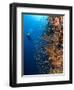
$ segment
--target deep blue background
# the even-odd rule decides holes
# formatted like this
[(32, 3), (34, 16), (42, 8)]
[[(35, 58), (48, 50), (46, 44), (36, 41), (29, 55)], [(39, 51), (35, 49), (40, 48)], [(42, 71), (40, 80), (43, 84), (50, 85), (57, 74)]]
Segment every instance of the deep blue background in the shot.
[[(24, 64), (23, 62), (24, 66), (24, 75), (27, 75), (40, 74), (40, 71), (38, 66), (34, 57), (35, 52), (36, 54), (36, 43), (35, 42), (40, 40), (40, 38), (42, 34), (46, 28), (46, 26), (48, 22), (47, 20), (48, 16), (40, 15), (35, 15), (23, 14), (23, 23), (24, 37), (24, 51), (23, 49), (24, 53), (23, 51), (24, 55)], [(40, 45), (37, 46), (38, 48), (39, 46)]]

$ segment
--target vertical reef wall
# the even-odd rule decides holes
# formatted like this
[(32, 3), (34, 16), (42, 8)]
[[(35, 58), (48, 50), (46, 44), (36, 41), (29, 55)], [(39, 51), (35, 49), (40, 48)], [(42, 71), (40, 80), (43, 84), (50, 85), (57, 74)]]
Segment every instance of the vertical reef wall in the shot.
[(45, 73), (44, 74), (50, 73), (51, 74), (59, 73), (63, 73), (63, 16), (48, 16), (47, 20), (48, 22), (48, 23), (44, 31), (40, 37), (40, 38), (36, 44), (37, 45), (38, 45), (40, 46), (36, 48), (37, 54), (36, 52), (35, 57), (36, 61), (39, 66), (40, 72), (41, 74)]

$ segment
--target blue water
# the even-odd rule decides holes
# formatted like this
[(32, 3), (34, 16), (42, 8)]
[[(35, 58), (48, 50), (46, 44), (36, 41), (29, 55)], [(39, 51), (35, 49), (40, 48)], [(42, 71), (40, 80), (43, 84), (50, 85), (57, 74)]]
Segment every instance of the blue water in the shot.
[[(47, 26), (48, 22), (48, 16), (42, 15), (35, 15), (23, 14), (23, 23), (24, 37), (24, 53), (23, 51), (24, 55), (24, 64), (23, 62), (24, 66), (24, 75), (30, 75), (37, 74), (41, 74), (41, 70), (39, 69), (41, 69), (38, 64), (38, 63), (35, 58), (34, 56), (35, 56), (40, 53), (40, 52), (37, 50), (41, 48), (40, 45), (42, 44), (39, 44), (43, 41), (41, 41), (41, 37)], [(46, 57), (45, 55), (44, 58)], [(41, 56), (40, 57), (41, 59)]]

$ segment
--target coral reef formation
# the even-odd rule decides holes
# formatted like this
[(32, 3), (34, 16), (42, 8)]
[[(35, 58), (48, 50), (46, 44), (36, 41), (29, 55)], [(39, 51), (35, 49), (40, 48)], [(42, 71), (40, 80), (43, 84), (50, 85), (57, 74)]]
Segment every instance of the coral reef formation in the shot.
[(47, 26), (45, 30), (40, 38), (40, 39), (39, 41), (35, 41), (35, 44), (38, 45), (39, 45), (39, 47), (35, 47), (37, 52), (36, 52), (35, 56), (34, 56), (38, 65), (39, 65), (40, 73), (43, 74), (43, 73), (46, 74), (48, 73), (49, 74), (63, 73), (63, 16), (54, 16), (56, 15), (52, 16), (53, 15), (49, 16), (47, 20), (48, 20), (48, 22)]
[(51, 16), (53, 17), (49, 18), (49, 22), (51, 23), (52, 27), (52, 33), (53, 31), (52, 36), (51, 38), (50, 36), (50, 33), (51, 32), (46, 32), (49, 33), (49, 35), (44, 36), (44, 38), (47, 42), (48, 38), (50, 37), (50, 40), (52, 42), (49, 42), (49, 46), (44, 48), (46, 49), (46, 50), (49, 57), (49, 60), (51, 64), (51, 70), (50, 68), (49, 73), (62, 73), (63, 71), (63, 16)]

